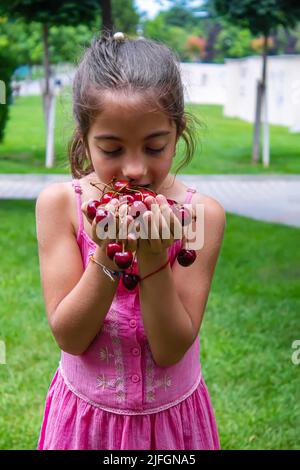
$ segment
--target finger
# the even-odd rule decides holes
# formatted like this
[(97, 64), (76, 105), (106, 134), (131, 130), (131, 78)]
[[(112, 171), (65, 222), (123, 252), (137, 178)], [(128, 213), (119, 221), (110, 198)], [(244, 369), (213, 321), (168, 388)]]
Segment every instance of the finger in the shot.
[(159, 205), (161, 212), (165, 218), (166, 222), (170, 229), (171, 234), (173, 237), (173, 241), (177, 240), (182, 238), (182, 227), (180, 223), (176, 217), (165, 196), (161, 194), (156, 195), (156, 199)]
[(168, 246), (172, 244), (174, 240), (173, 228), (173, 224), (171, 222), (171, 213), (170, 209), (167, 205), (163, 204), (165, 205), (160, 206), (160, 228), (159, 226), (161, 241), (162, 239), (162, 245), (164, 246)]
[(119, 203), (117, 199), (112, 199), (105, 205), (105, 209), (113, 213), (113, 214), (117, 214), (118, 212)]
[(170, 225), (174, 240), (181, 240), (183, 236), (183, 227), (181, 223), (178, 218), (170, 208)]
[(152, 210), (152, 205), (158, 204), (157, 203), (154, 197), (152, 196), (147, 196), (144, 201), (145, 206), (146, 204), (147, 209)]
[(146, 211), (143, 217), (145, 221), (148, 233), (148, 238), (152, 253), (157, 253), (161, 252), (161, 240), (159, 234), (159, 229), (157, 224), (155, 220), (157, 218), (155, 214), (154, 213), (150, 211)]
[(129, 228), (133, 222), (134, 221), (133, 217), (129, 215), (125, 215), (124, 217), (120, 217), (119, 220), (119, 226), (118, 235), (119, 239), (125, 242), (127, 242), (127, 240), (129, 232)]
[(128, 205), (126, 204), (121, 204), (118, 209), (119, 216), (123, 221), (126, 216), (128, 212)]
[(136, 237), (133, 233), (129, 233), (127, 239), (125, 246), (125, 249), (133, 252), (137, 251), (137, 241)]

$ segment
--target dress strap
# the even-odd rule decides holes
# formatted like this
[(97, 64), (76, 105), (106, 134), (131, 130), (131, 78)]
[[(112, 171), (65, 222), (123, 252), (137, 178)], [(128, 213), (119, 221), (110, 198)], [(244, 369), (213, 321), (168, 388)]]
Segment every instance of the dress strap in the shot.
[(192, 188), (187, 188), (186, 193), (184, 204), (186, 204), (190, 203), (191, 200), (194, 192), (195, 194), (197, 191), (196, 189)]
[(83, 215), (81, 209), (81, 199), (82, 189), (79, 181), (75, 179), (72, 180), (72, 185), (74, 188), (76, 194), (77, 212), (79, 223), (79, 227), (78, 231), (77, 238), (78, 239), (82, 231), (84, 226), (83, 221)]

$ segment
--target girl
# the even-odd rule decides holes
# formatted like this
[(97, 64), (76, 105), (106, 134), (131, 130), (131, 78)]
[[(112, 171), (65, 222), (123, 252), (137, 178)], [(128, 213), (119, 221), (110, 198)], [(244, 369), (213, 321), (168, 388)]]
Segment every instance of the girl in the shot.
[[(69, 147), (73, 182), (50, 185), (40, 193), (36, 206), (37, 234), (42, 285), (48, 321), (55, 339), (61, 350), (61, 359), (47, 394), (43, 421), (37, 449), (135, 450), (220, 449), (214, 413), (199, 361), (199, 332), (224, 232), (225, 216), (222, 206), (216, 201), (173, 179), (170, 170), (178, 139), (182, 136), (187, 146), (186, 162), (192, 157), (194, 141), (184, 109), (183, 90), (177, 60), (168, 48), (151, 40), (129, 40), (121, 32), (111, 36), (107, 33), (95, 40), (83, 55), (73, 82), (73, 110), (77, 126)], [(132, 271), (145, 278), (131, 292), (122, 285), (115, 262), (105, 252), (109, 240), (98, 239), (95, 223), (87, 215), (87, 201), (99, 198), (99, 186), (103, 188), (115, 178), (141, 186), (147, 186), (159, 196), (146, 198), (152, 207), (143, 216), (159, 235), (156, 239), (140, 239), (129, 234), (124, 243), (136, 256)], [(176, 259), (184, 241), (173, 237), (176, 220), (170, 218), (170, 239), (161, 239), (161, 226), (166, 223), (167, 198), (181, 203), (204, 204), (204, 244), (192, 265), (183, 268)], [(134, 220), (128, 216), (118, 222), (118, 229)], [(109, 208), (117, 207), (118, 202), (114, 199)]]

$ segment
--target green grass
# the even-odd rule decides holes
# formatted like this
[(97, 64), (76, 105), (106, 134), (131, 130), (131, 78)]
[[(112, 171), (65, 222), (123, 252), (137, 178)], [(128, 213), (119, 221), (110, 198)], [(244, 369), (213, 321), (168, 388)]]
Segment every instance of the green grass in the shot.
[[(224, 118), (222, 106), (194, 105), (188, 104), (186, 109), (196, 115), (204, 125), (197, 132), (198, 145), (193, 159), (188, 168), (183, 168), (179, 173), (194, 174), (218, 174), (222, 173), (243, 174), (265, 174), (300, 173), (300, 133), (290, 133), (286, 127), (278, 126), (270, 126), (271, 164), (268, 169), (264, 169), (261, 163), (257, 165), (251, 165), (251, 149), (253, 128), (251, 124), (235, 118)], [(53, 169), (44, 168), (45, 156), (45, 133), (41, 97), (35, 96), (17, 98), (14, 105), (10, 109), (10, 117), (4, 142), (0, 144), (0, 173), (68, 173), (67, 143), (72, 133), (73, 127), (73, 120), (71, 113), (70, 91), (67, 89), (62, 95), (57, 98), (55, 143), (56, 155), (56, 163)], [(177, 155), (174, 160), (173, 171), (182, 158), (184, 149), (183, 141), (178, 146)]]
[[(245, 218), (227, 214), (227, 225), (220, 257), (217, 266), (201, 332), (201, 359), (203, 374), (210, 393), (218, 424), (222, 449), (299, 449), (300, 433), (298, 424), (300, 419), (299, 384), (300, 366), (293, 365), (291, 358), (293, 351), (291, 347), (294, 340), (299, 339), (300, 283), (300, 251), (295, 248), (299, 246), (300, 231), (295, 228), (260, 222)], [(46, 318), (41, 291), (35, 230), (34, 201), (2, 201), (0, 205), (1, 233), (0, 309), (1, 327), (0, 339), (6, 343), (6, 365), (0, 365), (0, 449), (35, 449), (41, 425), (46, 394), (59, 361), (60, 353), (50, 331)]]

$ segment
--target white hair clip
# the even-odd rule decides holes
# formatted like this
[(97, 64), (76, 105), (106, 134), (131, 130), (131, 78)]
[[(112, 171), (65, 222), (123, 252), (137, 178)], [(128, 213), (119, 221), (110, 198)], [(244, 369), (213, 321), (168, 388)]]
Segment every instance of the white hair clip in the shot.
[(124, 41), (125, 39), (125, 37), (123, 33), (121, 32), (116, 32), (113, 36), (114, 39), (120, 42)]

